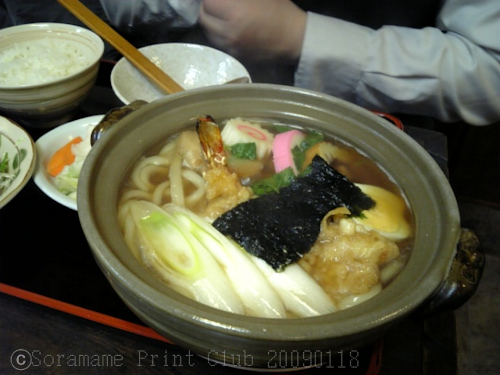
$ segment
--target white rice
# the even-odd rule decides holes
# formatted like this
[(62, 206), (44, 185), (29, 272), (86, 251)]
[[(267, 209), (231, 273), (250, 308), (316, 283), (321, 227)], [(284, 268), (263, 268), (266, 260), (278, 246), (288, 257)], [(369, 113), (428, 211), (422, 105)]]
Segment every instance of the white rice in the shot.
[(0, 51), (0, 85), (8, 86), (32, 85), (52, 81), (70, 75), (84, 69), (91, 63), (91, 57), (85, 53), (83, 46), (61, 40), (56, 40), (45, 38), (34, 42), (27, 42), (17, 43), (4, 50)]

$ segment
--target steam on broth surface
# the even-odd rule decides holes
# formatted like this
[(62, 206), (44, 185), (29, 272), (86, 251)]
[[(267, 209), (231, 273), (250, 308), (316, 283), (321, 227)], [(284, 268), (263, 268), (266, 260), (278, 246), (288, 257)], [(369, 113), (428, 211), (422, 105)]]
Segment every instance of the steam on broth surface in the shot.
[[(310, 129), (287, 126), (263, 120), (230, 119), (221, 126), (222, 132), (209, 117), (203, 119), (202, 124), (172, 136), (137, 162), (125, 182), (119, 203), (118, 214), (125, 240), (138, 260), (175, 290), (202, 303), (234, 313), (276, 318), (314, 316), (347, 308), (374, 296), (401, 272), (413, 246), (413, 222), (411, 212), (399, 188), (377, 164), (350, 146)], [(281, 190), (307, 176), (318, 157), (363, 195), (374, 204), (355, 215), (344, 204), (327, 211), (318, 221), (314, 244), (296, 260), (279, 270), (247, 249), (232, 235), (225, 236), (216, 229), (218, 222), (250, 201), (269, 194), (279, 195)], [(244, 217), (239, 229), (251, 222), (253, 227), (263, 220), (258, 217)], [(264, 215), (273, 215), (273, 207), (267, 207)]]

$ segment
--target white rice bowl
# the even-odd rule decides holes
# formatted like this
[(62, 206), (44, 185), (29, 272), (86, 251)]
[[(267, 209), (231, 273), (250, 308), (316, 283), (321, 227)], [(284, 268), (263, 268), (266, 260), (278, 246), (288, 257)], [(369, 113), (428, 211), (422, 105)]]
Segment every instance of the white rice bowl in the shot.
[(66, 77), (78, 72), (84, 69), (92, 63), (92, 58), (85, 46), (76, 44), (66, 41), (58, 41), (45, 37), (34, 43), (30, 41), (16, 43), (4, 50), (0, 51), (0, 86), (18, 86), (39, 84), (52, 81)]
[(0, 29), (0, 112), (21, 123), (36, 127), (52, 127), (70, 120), (93, 86), (97, 77), (100, 59), (104, 51), (104, 43), (101, 38), (91, 31), (79, 26), (55, 23), (35, 23)]

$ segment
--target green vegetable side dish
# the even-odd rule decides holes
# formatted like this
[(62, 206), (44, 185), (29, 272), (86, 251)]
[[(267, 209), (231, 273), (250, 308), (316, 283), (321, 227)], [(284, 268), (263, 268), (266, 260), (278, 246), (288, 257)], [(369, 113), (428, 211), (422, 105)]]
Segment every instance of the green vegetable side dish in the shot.
[(0, 133), (0, 197), (8, 189), (20, 173), (20, 167), (27, 154), (27, 150), (22, 148), (20, 149), (16, 146), (21, 143), (22, 139), (17, 141), (17, 144), (4, 135)]

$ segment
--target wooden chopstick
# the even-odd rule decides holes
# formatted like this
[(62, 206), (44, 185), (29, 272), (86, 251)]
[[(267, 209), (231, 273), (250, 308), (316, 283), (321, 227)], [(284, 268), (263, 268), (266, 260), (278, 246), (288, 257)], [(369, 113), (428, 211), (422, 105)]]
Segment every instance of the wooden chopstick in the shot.
[(125, 39), (78, 0), (59, 0), (57, 1), (92, 30), (105, 40), (118, 51), (139, 70), (151, 81), (164, 91), (169, 94), (182, 91), (184, 90), (176, 81), (153, 63), (134, 46)]
[(15, 297), (50, 308), (102, 324), (125, 331), (135, 334), (172, 344), (173, 343), (150, 328), (124, 320), (107, 315), (54, 299), (22, 289), (2, 283), (0, 283), (0, 292)]

